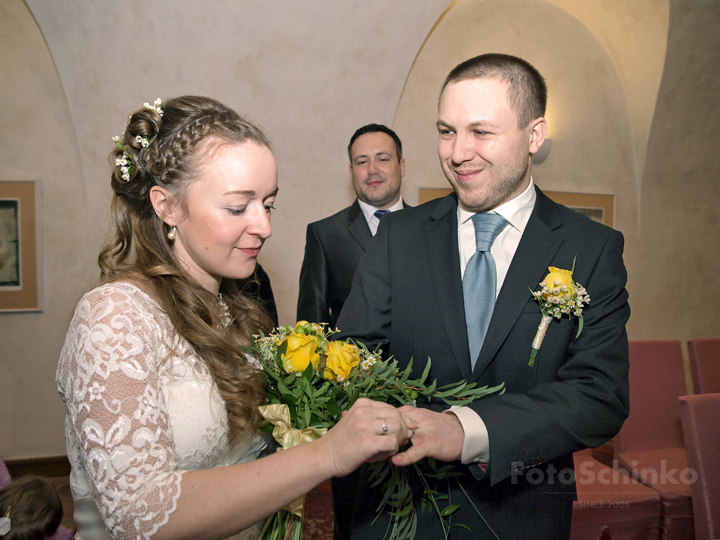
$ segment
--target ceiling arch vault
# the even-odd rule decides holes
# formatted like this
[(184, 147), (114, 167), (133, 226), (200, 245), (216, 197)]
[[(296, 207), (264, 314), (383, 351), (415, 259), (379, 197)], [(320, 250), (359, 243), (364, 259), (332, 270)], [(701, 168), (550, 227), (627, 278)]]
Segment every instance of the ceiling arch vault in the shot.
[(563, 191), (612, 194), (616, 196), (616, 227), (622, 230), (631, 242), (639, 233), (639, 198), (647, 145), (665, 61), (670, 9), (669, 0), (607, 0), (601, 3), (583, 0), (453, 0), (447, 7), (433, 27), (417, 55), (407, 78), (396, 112), (394, 127), (403, 137), (409, 177), (420, 187), (447, 187), (437, 161), (435, 124), (438, 92), (447, 73), (462, 60), (487, 52), (502, 52), (524, 58), (537, 67), (546, 79), (549, 87), (548, 120), (552, 151), (546, 162), (533, 169), (534, 180), (543, 189)]

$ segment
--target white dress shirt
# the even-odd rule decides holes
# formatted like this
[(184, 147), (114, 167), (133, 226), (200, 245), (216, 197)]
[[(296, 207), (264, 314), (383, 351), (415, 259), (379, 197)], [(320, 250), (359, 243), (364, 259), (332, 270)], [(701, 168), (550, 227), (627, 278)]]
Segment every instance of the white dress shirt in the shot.
[[(491, 252), (496, 265), (497, 283), (496, 298), (500, 291), (509, 268), (535, 204), (536, 196), (532, 177), (528, 186), (519, 196), (497, 207), (490, 212), (502, 215), (509, 223), (497, 236), (491, 248)], [(453, 407), (447, 411), (457, 415), (465, 434), (461, 458), (462, 463), (485, 462), (489, 461), (489, 438), (486, 426), (478, 414), (468, 407)], [(476, 251), (475, 229), (471, 218), (474, 214), (459, 203), (457, 208), (458, 226), (458, 242), (462, 277), (469, 260)]]
[[(379, 209), (372, 206), (358, 199), (358, 202), (367, 222), (373, 237), (376, 234), (380, 219), (373, 214)], [(402, 196), (394, 205), (387, 209), (391, 212), (403, 209), (404, 208)]]

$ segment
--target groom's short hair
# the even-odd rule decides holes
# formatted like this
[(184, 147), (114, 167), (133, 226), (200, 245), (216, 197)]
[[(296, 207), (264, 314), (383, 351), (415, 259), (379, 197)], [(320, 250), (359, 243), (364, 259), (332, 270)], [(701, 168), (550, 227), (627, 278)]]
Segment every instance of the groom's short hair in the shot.
[(516, 114), (519, 128), (524, 128), (533, 120), (544, 116), (547, 103), (547, 86), (544, 79), (535, 67), (523, 59), (509, 55), (497, 53), (490, 53), (474, 57), (461, 63), (452, 70), (447, 77), (440, 92), (439, 101), (446, 87), (450, 84), (464, 80), (486, 78), (495, 78), (507, 82), (509, 86), (508, 101)]

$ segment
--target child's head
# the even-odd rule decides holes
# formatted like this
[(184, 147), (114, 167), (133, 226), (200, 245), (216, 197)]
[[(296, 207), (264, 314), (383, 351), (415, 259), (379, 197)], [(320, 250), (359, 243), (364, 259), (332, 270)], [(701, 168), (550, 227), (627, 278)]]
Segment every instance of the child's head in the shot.
[[(61, 499), (54, 485), (47, 479), (35, 476), (27, 476), (14, 481), (0, 491), (0, 540), (44, 540), (50, 538), (57, 530), (62, 520), (63, 514)], [(9, 531), (4, 533), (9, 524)]]

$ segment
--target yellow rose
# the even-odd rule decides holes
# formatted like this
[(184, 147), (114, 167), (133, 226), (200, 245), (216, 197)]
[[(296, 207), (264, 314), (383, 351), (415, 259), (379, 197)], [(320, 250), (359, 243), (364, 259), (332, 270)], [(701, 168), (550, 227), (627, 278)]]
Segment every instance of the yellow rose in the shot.
[(323, 372), (323, 377), (328, 380), (344, 381), (349, 377), (352, 371), (360, 362), (360, 354), (357, 346), (340, 341), (329, 342), (326, 348), (326, 357), (325, 368)]
[(304, 371), (310, 363), (315, 370), (319, 364), (320, 356), (317, 351), (320, 344), (320, 339), (314, 335), (298, 334), (292, 334), (287, 336), (283, 342), (287, 343), (286, 353), (282, 355), (283, 368), (287, 373), (300, 372)]
[(306, 321), (302, 320), (297, 322), (294, 329), (294, 333), (307, 333), (318, 334), (322, 333), (323, 329), (321, 325), (317, 323), (310, 323)]
[[(569, 293), (571, 299), (575, 293), (575, 288), (572, 281), (572, 271), (560, 269), (552, 266), (548, 268), (550, 273), (544, 278), (545, 286), (550, 291), (546, 293), (543, 290), (543, 299), (548, 300), (554, 296), (562, 296)], [(557, 295), (553, 293), (553, 289), (557, 287), (562, 288), (563, 286), (567, 287), (567, 291), (560, 291)]]

